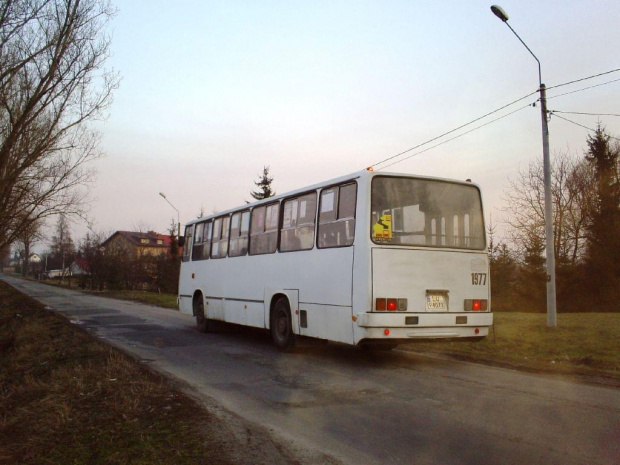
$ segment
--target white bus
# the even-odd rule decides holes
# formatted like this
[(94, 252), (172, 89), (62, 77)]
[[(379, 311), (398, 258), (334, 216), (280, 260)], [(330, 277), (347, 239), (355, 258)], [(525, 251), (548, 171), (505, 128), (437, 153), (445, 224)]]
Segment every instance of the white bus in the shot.
[(275, 345), (284, 350), (292, 347), (298, 335), (357, 345), (391, 348), (400, 343), (416, 340), (475, 340), (485, 338), (491, 325), (489, 271), (481, 196), (478, 186), (467, 182), (366, 170), (195, 220), (186, 225), (184, 246), (179, 285), (179, 308), (182, 313), (194, 315), (200, 332), (208, 332), (212, 320), (269, 329)]

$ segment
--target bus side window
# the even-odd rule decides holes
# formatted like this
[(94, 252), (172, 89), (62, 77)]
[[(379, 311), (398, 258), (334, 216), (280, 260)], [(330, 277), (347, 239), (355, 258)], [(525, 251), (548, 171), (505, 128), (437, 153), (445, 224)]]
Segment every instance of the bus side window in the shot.
[(239, 242), (240, 255), (246, 255), (248, 252), (249, 235), (250, 221), (250, 211), (246, 211), (242, 213), (241, 222), (241, 226)]
[(192, 260), (198, 260), (202, 259), (202, 251), (203, 249), (202, 238), (204, 227), (204, 223), (198, 223), (195, 227), (195, 236), (193, 241)]
[(209, 233), (211, 225), (211, 221), (207, 222), (199, 223), (195, 226), (195, 230), (193, 243), (192, 260), (203, 260), (209, 258), (210, 240)]
[(267, 206), (260, 206), (252, 210), (250, 232), (250, 244), (249, 251), (250, 255), (254, 255), (270, 253), (274, 253), (277, 247), (277, 243), (279, 220), (279, 203), (274, 203)]
[(211, 254), (211, 258), (223, 258), (227, 256), (228, 248), (228, 238), (229, 232), (230, 216), (224, 216), (214, 220)]
[(185, 245), (184, 245), (182, 261), (186, 262), (190, 260), (191, 252), (193, 248), (193, 224), (185, 227)]
[(355, 182), (322, 190), (321, 195), (318, 234), (318, 248), (325, 248), (349, 246), (353, 244), (355, 231), (355, 219), (356, 197), (357, 186)]
[(290, 251), (307, 250), (313, 248), (315, 227), (316, 207), (316, 192), (298, 198), (286, 200), (283, 207), (283, 218), (281, 231), (280, 250), (285, 252)]
[(248, 237), (250, 213), (248, 210), (243, 212), (238, 212), (233, 214), (231, 218), (231, 230), (230, 235), (229, 256), (232, 257), (243, 256), (247, 254)]

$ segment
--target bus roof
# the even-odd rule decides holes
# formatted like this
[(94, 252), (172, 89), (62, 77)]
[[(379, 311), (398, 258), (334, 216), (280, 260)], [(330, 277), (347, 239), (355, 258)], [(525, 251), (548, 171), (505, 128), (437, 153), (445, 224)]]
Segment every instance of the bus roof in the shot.
[(350, 174), (307, 186), (280, 194), (275, 195), (271, 197), (235, 207), (188, 221), (185, 225), (190, 225), (229, 214), (235, 212), (254, 208), (263, 204), (268, 204), (281, 199), (291, 197), (324, 187), (326, 187), (361, 178), (366, 178), (373, 177), (378, 175), (383, 176), (406, 177), (443, 181), (473, 186), (480, 188), (477, 184), (470, 181), (462, 181), (454, 179), (420, 175), (398, 172), (381, 172), (370, 169), (365, 169)]

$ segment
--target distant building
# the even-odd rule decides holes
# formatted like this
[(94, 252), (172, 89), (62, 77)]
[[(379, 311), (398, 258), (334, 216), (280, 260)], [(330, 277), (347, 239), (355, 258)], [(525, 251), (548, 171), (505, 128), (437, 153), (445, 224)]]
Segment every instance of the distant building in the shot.
[(150, 231), (146, 233), (126, 231), (117, 231), (102, 243), (102, 247), (109, 251), (122, 250), (134, 254), (137, 258), (145, 256), (161, 256), (170, 254), (171, 244), (171, 236), (165, 235)]
[(88, 262), (82, 257), (76, 257), (74, 261), (70, 264), (70, 270), (71, 276), (85, 276), (90, 274), (90, 268)]

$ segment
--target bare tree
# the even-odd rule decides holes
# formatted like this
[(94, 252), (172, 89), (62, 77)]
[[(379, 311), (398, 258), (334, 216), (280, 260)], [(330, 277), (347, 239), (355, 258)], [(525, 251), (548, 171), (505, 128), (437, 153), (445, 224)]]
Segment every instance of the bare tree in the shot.
[(18, 251), (23, 258), (22, 265), (22, 275), (25, 276), (30, 272), (30, 258), (32, 246), (43, 239), (44, 237), (41, 230), (44, 225), (39, 219), (34, 221), (28, 223), (28, 224), (17, 237), (17, 245)]
[(112, 99), (112, 92), (119, 86), (118, 74), (102, 69), (109, 54), (110, 39), (105, 32), (110, 19), (115, 13), (108, 0), (4, 0), (0, 6), (0, 247), (13, 242), (30, 223), (62, 212), (66, 215), (82, 215), (87, 196), (83, 187), (93, 180), (94, 173), (88, 163), (100, 156), (99, 135), (88, 126), (89, 121), (104, 117)]
[(75, 255), (76, 249), (69, 228), (69, 224), (65, 215), (61, 214), (58, 218), (56, 226), (56, 234), (52, 236), (51, 251), (51, 257), (62, 270), (61, 281), (65, 276), (69, 276), (69, 267)]
[[(555, 154), (552, 163), (552, 197), (554, 209), (554, 253), (559, 262), (575, 265), (584, 252), (584, 235), (585, 213), (583, 206), (589, 187), (589, 170), (577, 156), (566, 153)], [(504, 210), (505, 215), (504, 219), (508, 226), (508, 237), (514, 245), (517, 256), (522, 262), (525, 256), (531, 252), (544, 236), (544, 184), (542, 160), (537, 160), (530, 163), (527, 170), (520, 170), (516, 178), (509, 180), (509, 186), (504, 195), (507, 206)]]

